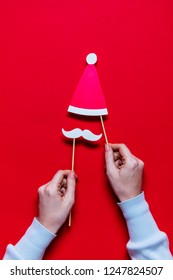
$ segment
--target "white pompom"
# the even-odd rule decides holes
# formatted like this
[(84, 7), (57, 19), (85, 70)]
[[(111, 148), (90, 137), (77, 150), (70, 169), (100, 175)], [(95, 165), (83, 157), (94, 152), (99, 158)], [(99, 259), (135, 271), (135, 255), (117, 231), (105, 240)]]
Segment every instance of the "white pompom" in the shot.
[(86, 60), (88, 64), (92, 64), (91, 65), (96, 63), (97, 61), (97, 55), (95, 53), (91, 53), (87, 55)]

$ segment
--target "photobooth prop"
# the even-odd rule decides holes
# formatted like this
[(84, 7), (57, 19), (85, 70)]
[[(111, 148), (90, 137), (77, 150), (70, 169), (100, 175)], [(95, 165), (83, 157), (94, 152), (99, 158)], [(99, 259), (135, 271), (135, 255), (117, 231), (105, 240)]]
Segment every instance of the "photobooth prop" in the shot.
[[(108, 144), (107, 136), (104, 124), (103, 117), (101, 117), (108, 114), (108, 112), (104, 96), (102, 90), (97, 72), (95, 65), (97, 61), (97, 56), (93, 53), (89, 53), (86, 58), (87, 65), (81, 78), (74, 93), (67, 111), (74, 114), (89, 116), (96, 116), (100, 117), (102, 128), (106, 143)], [(70, 131), (66, 131), (62, 128), (62, 132), (65, 137), (73, 139), (72, 156), (72, 172), (74, 169), (75, 145), (76, 138), (82, 137), (89, 141), (95, 141), (99, 140), (102, 136), (102, 134), (96, 135), (88, 130), (82, 130), (77, 128)], [(69, 226), (71, 226), (71, 214), (70, 212), (69, 221)]]

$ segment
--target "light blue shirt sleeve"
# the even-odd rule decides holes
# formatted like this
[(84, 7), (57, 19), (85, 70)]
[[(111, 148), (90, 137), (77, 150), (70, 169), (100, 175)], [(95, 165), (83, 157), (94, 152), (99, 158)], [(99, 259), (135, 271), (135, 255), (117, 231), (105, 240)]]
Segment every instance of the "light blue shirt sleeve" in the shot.
[(24, 235), (15, 246), (14, 246), (10, 244), (7, 246), (6, 252), (3, 258), (5, 260), (38, 260), (42, 259), (46, 249), (50, 243), (56, 236), (45, 228), (44, 225), (43, 227), (35, 217), (34, 219), (30, 227), (29, 227)]
[(126, 220), (127, 225), (130, 238), (127, 244), (127, 249), (132, 260), (172, 260), (173, 258), (170, 251), (169, 246), (169, 242), (167, 236), (164, 232), (160, 231), (154, 220), (154, 219), (149, 209), (149, 206), (144, 197), (144, 193), (141, 194), (131, 199), (122, 202), (118, 204), (121, 209)]
[[(130, 238), (129, 242), (127, 244), (127, 249), (132, 260), (172, 260), (173, 258), (170, 251), (169, 246), (167, 235), (163, 232), (159, 230), (149, 209), (148, 203), (146, 201), (143, 192), (141, 194), (131, 199), (122, 202), (118, 204), (121, 209), (126, 220)], [(9, 244), (7, 247), (3, 260), (37, 260), (42, 259), (46, 249), (51, 242), (56, 236), (39, 223), (35, 217), (33, 222), (24, 235), (15, 246)]]

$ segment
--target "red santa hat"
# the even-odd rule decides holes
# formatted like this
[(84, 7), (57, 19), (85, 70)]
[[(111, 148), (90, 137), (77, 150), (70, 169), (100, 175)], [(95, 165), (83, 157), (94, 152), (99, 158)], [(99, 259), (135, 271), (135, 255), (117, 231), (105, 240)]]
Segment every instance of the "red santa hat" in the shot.
[(104, 96), (101, 87), (100, 83), (96, 69), (95, 64), (97, 62), (97, 58), (96, 54), (92, 53), (86, 57), (86, 60), (88, 64), (80, 80), (72, 98), (70, 105), (68, 108), (68, 112), (69, 112), (81, 115), (96, 116), (107, 115), (108, 113)]

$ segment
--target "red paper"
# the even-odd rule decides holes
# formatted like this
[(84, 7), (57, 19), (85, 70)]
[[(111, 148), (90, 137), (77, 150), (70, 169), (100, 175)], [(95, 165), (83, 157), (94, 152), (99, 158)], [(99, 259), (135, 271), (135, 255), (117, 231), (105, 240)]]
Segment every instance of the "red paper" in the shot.
[(95, 65), (87, 65), (87, 66), (81, 78), (73, 96), (69, 107), (67, 111), (78, 114), (85, 115), (97, 116), (104, 115), (108, 114), (106, 106), (105, 98), (104, 98), (102, 90), (98, 76)]

